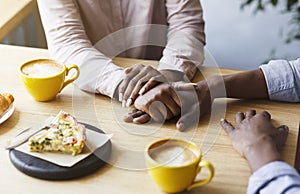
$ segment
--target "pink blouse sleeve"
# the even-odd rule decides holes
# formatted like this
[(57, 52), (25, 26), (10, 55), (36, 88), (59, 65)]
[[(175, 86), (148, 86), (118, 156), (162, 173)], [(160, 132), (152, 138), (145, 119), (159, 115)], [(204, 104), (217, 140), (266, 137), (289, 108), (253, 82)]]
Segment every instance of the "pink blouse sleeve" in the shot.
[(166, 0), (167, 16), (167, 20), (169, 25), (168, 34), (168, 41), (166, 47), (163, 52), (163, 56), (160, 61), (159, 70), (166, 69), (171, 69), (184, 72), (186, 76), (190, 79), (192, 79), (196, 72), (197, 66), (202, 64), (204, 59), (203, 48), (205, 44), (204, 22), (203, 17), (203, 13), (201, 5), (199, 0)]
[(100, 93), (112, 97), (115, 89), (121, 80), (123, 73), (123, 69), (112, 63), (112, 60), (94, 48), (86, 33), (75, 1), (71, 0), (38, 0), (38, 4), (41, 17), (47, 40), (48, 47), (51, 58), (58, 60), (67, 64), (77, 64), (80, 68), (80, 76), (75, 83), (83, 90), (94, 93)]

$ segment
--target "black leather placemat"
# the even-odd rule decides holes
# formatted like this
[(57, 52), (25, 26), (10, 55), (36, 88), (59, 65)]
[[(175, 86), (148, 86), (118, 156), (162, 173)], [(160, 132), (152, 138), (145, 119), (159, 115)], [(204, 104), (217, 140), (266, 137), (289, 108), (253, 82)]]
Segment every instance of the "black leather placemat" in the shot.
[[(111, 142), (110, 140), (101, 147), (95, 150), (93, 154), (90, 155), (76, 164), (71, 167), (63, 167), (41, 159), (35, 157), (24, 153), (17, 150), (13, 149), (9, 151), (9, 157), (12, 163), (17, 169), (26, 174), (30, 176), (42, 179), (51, 180), (65, 180), (77, 178), (87, 175), (92, 173), (101, 167), (106, 164), (110, 157), (112, 148)], [(93, 130), (100, 133), (104, 133), (103, 131), (93, 126), (88, 124), (82, 123), (89, 129)]]

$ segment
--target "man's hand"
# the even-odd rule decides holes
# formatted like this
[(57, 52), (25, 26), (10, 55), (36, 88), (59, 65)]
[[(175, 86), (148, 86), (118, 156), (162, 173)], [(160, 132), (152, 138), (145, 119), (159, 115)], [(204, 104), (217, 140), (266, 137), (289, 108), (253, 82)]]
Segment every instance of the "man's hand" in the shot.
[(224, 129), (227, 133), (232, 141), (233, 147), (237, 150), (239, 154), (247, 159), (250, 167), (253, 172), (261, 167), (266, 164), (273, 161), (282, 160), (278, 148), (284, 144), (287, 138), (288, 132), (288, 127), (284, 125), (277, 128), (275, 128), (271, 122), (271, 116), (268, 112), (264, 111), (257, 114), (255, 110), (248, 110), (245, 114), (240, 112), (237, 113), (235, 118), (236, 122), (236, 126), (235, 127), (225, 119), (221, 119), (221, 124)]

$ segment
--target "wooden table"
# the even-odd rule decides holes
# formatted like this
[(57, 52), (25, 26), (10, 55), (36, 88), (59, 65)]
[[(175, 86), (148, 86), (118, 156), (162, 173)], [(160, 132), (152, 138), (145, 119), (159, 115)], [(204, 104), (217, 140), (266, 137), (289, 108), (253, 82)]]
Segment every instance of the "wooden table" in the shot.
[(25, 19), (27, 18), (29, 14), (33, 13), (33, 12), (36, 8), (36, 1), (34, 0), (1, 0), (0, 3), (0, 40), (4, 39), (9, 33), (12, 30), (18, 25)]
[[(0, 193), (84, 193), (163, 193), (150, 178), (145, 169), (143, 157), (143, 151), (146, 145), (152, 141), (164, 137), (179, 137), (188, 139), (194, 142), (202, 148), (204, 152), (203, 159), (211, 161), (215, 168), (215, 176), (211, 183), (203, 187), (194, 189), (189, 193), (202, 193), (225, 194), (245, 193), (250, 173), (247, 163), (232, 147), (230, 140), (220, 126), (218, 121), (223, 115), (222, 111), (217, 111), (211, 121), (209, 115), (203, 118), (196, 130), (190, 130), (186, 132), (178, 132), (175, 128), (175, 120), (172, 120), (161, 126), (155, 124), (137, 125), (123, 123), (122, 117), (128, 109), (122, 109), (119, 103), (115, 102), (104, 96), (84, 93), (73, 85), (68, 86), (53, 102), (36, 102), (26, 92), (18, 77), (18, 66), (22, 63), (33, 58), (42, 58), (48, 56), (47, 50), (0, 45), (0, 69), (1, 91), (11, 92), (15, 97), (15, 112), (7, 121), (0, 125), (0, 172)], [(18, 171), (11, 163), (8, 156), (8, 151), (3, 149), (7, 140), (14, 137), (19, 131), (44, 120), (51, 114), (57, 114), (61, 109), (74, 114), (79, 120), (99, 127), (107, 133), (113, 133), (112, 142), (113, 146), (112, 157), (109, 164), (92, 174), (75, 180), (63, 181), (49, 181), (33, 178)], [(259, 111), (265, 109), (271, 113), (275, 125), (287, 124), (290, 128), (290, 133), (286, 144), (282, 150), (285, 161), (293, 166), (295, 158), (300, 110), (299, 104), (283, 103), (258, 100), (254, 101), (226, 99), (220, 99), (214, 103), (221, 106), (223, 102), (227, 102), (226, 118), (232, 122), (236, 112), (252, 109)], [(141, 61), (139, 60), (117, 58), (115, 62), (126, 67)], [(207, 75), (215, 74), (215, 69), (203, 66), (202, 71)], [(227, 69), (221, 69), (222, 74), (232, 73), (237, 71)], [(157, 66), (157, 61), (144, 61), (145, 64)]]

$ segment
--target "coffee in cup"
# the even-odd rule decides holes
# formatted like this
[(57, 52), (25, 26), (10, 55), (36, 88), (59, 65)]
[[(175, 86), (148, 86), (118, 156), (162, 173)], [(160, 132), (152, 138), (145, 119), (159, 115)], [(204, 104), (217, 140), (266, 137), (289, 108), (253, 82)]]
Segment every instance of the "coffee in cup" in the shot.
[[(40, 101), (48, 101), (54, 99), (58, 93), (60, 93), (63, 88), (78, 78), (79, 74), (79, 68), (74, 64), (67, 66), (62, 63), (49, 59), (35, 59), (37, 60), (32, 60), (25, 63), (21, 65), (19, 71), (20, 77), (25, 87), (29, 93), (35, 100)], [(76, 71), (73, 76), (67, 79), (66, 78), (72, 68)]]
[[(210, 182), (214, 175), (214, 169), (211, 163), (202, 159), (202, 153), (200, 148), (193, 143), (185, 140), (179, 139), (166, 138), (156, 141), (152, 143), (146, 148), (145, 155), (148, 171), (151, 177), (163, 191), (170, 193), (175, 193), (180, 192), (185, 190), (189, 190), (195, 187), (201, 186)], [(195, 180), (196, 176), (201, 171), (202, 167), (206, 167), (209, 173), (207, 178), (200, 180)]]
[(47, 60), (42, 60), (38, 61), (29, 63), (21, 68), (21, 71), (26, 75), (30, 77), (37, 78), (47, 77), (52, 76), (58, 74), (63, 71), (63, 66), (60, 65), (53, 61)]
[(173, 143), (164, 145), (152, 150), (151, 149), (149, 153), (151, 158), (155, 160), (157, 162), (166, 166), (182, 166), (190, 163), (196, 159), (197, 159), (198, 155), (197, 153), (196, 153), (191, 149), (183, 147), (180, 145)]

